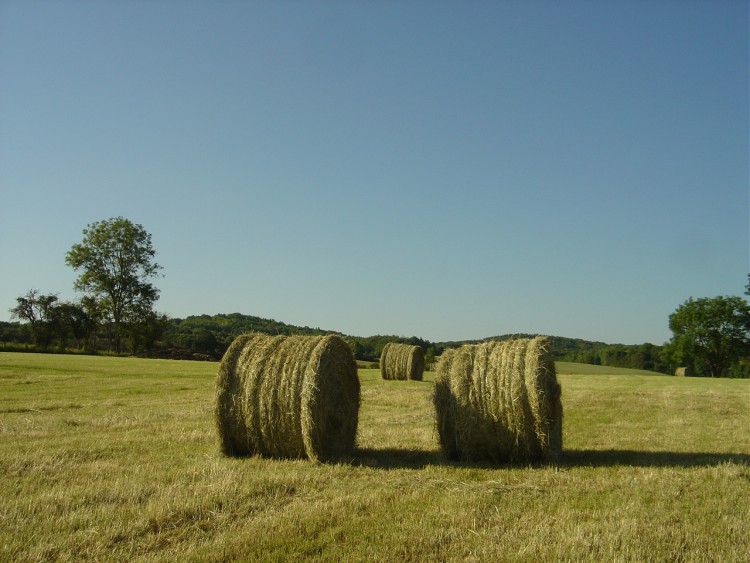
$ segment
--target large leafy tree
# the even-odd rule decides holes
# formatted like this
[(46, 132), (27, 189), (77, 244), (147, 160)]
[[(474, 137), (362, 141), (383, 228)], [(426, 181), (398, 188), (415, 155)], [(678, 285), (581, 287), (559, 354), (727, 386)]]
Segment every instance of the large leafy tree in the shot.
[(120, 352), (123, 328), (126, 323), (137, 321), (153, 310), (153, 306), (159, 295), (159, 290), (149, 281), (158, 276), (161, 268), (154, 260), (156, 253), (152, 244), (151, 235), (141, 226), (121, 217), (91, 223), (84, 229), (82, 242), (73, 246), (66, 256), (66, 264), (81, 272), (74, 285), (75, 289), (89, 294), (97, 300), (103, 312), (113, 323), (115, 351)]
[(713, 377), (726, 376), (729, 368), (739, 359), (746, 355), (750, 349), (750, 306), (742, 297), (720, 296), (713, 298), (687, 299), (669, 318), (669, 326), (673, 333), (673, 338), (667, 347), (677, 362), (688, 365), (692, 364), (698, 371), (702, 371)]

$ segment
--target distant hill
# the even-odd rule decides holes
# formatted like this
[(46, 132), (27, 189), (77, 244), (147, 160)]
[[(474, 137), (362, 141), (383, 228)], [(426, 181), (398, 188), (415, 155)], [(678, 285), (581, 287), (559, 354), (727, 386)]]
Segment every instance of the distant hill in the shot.
[[(258, 332), (275, 335), (290, 335), (294, 334), (311, 335), (338, 333), (338, 331), (293, 325), (269, 319), (238, 313), (190, 316), (184, 319), (171, 319), (166, 337), (173, 346), (193, 354), (203, 354), (218, 359), (236, 336), (246, 332)], [(672, 368), (661, 357), (661, 347), (652, 344), (632, 345), (610, 344), (602, 342), (556, 336), (549, 336), (553, 354), (556, 361), (570, 362), (672, 373)], [(439, 355), (447, 348), (452, 348), (468, 343), (477, 343), (489, 339), (502, 340), (512, 338), (536, 336), (531, 334), (507, 334), (478, 340), (462, 341), (433, 342), (414, 336), (378, 335), (363, 337), (344, 335), (351, 345), (357, 359), (367, 361), (377, 361), (384, 345), (389, 342), (399, 342), (422, 346), (428, 359)]]

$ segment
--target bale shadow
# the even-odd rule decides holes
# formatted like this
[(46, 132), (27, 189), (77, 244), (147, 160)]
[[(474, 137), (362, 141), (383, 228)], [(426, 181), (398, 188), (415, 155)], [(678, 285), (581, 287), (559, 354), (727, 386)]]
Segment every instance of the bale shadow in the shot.
[(668, 467), (687, 468), (707, 466), (716, 466), (726, 463), (750, 464), (750, 454), (696, 452), (649, 451), (612, 449), (604, 450), (573, 449), (563, 451), (558, 463), (546, 462), (519, 462), (495, 463), (484, 461), (461, 461), (447, 459), (440, 450), (419, 450), (396, 448), (377, 449), (369, 448), (358, 448), (349, 460), (352, 465), (380, 469), (422, 469), (429, 466), (468, 467), (495, 469), (503, 468), (508, 469), (557, 467), (568, 469), (579, 467)]
[(715, 466), (730, 462), (735, 463), (750, 464), (750, 454), (703, 452), (644, 451), (636, 450), (620, 450), (616, 449), (600, 450), (584, 450), (563, 450), (561, 458), (558, 465), (565, 468), (580, 467), (607, 467), (620, 466), (643, 467), (674, 467), (687, 468), (705, 466)]

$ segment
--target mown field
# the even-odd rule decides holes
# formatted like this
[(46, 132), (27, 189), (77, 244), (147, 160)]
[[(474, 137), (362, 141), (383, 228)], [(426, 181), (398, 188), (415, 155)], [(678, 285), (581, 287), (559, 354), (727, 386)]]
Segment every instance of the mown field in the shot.
[(564, 409), (564, 456), (559, 466), (488, 466), (444, 462), (437, 448), (431, 400), (434, 376), (428, 372), (422, 382), (383, 381), (376, 370), (359, 370), (362, 386), (358, 447), (352, 461), (320, 466), (303, 460), (231, 459), (220, 456), (212, 416), (215, 363), (0, 353), (0, 561), (539, 561), (747, 561), (750, 544), (750, 381), (677, 378), (559, 363)]

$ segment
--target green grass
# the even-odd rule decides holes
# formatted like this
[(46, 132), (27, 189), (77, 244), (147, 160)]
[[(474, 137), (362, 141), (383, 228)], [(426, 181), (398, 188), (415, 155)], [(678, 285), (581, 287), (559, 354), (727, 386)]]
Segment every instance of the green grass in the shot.
[(579, 363), (563, 362), (556, 362), (557, 373), (564, 375), (641, 375), (664, 376), (665, 374), (645, 370), (626, 368), (611, 367)]
[(220, 456), (212, 416), (215, 363), (0, 353), (0, 561), (252, 561), (317, 560), (328, 561), (746, 561), (750, 534), (750, 381), (661, 377), (559, 363), (565, 413), (563, 459), (559, 467), (470, 465), (443, 462), (437, 447), (430, 398), (435, 376), (427, 371), (424, 381), (384, 381), (377, 370), (360, 370), (362, 397), (357, 455), (348, 463), (319, 466), (303, 460), (233, 459)]

